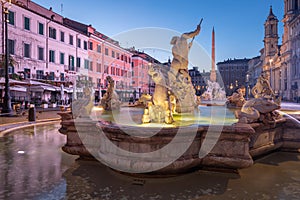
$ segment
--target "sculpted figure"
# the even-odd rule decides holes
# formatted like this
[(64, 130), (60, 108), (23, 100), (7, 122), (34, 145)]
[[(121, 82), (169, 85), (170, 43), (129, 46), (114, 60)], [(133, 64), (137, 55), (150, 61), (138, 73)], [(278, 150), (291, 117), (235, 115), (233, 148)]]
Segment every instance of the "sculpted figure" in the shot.
[(199, 24), (195, 30), (191, 32), (185, 33), (180, 36), (174, 36), (171, 41), (170, 43), (173, 45), (172, 50), (173, 59), (171, 63), (171, 67), (174, 71), (176, 73), (180, 73), (184, 75), (184, 77), (190, 80), (190, 78), (188, 74), (188, 57), (189, 51), (192, 45), (193, 41), (189, 42), (189, 44), (187, 40), (193, 38), (199, 34), (201, 29), (200, 24)]
[(251, 123), (257, 121), (265, 123), (274, 123), (275, 121), (279, 116), (274, 111), (280, 108), (277, 104), (269, 100), (268, 100), (261, 98), (255, 98), (246, 102), (239, 113), (237, 113), (239, 120), (239, 122), (244, 123)]
[(109, 76), (107, 76), (106, 79), (108, 83), (108, 88), (106, 92), (100, 102), (100, 106), (102, 106), (104, 110), (109, 111), (113, 110), (117, 110), (121, 108), (120, 107), (121, 102), (119, 101), (119, 97), (115, 91), (114, 90), (114, 80)]
[(267, 73), (263, 73), (258, 79), (256, 85), (252, 88), (251, 92), (255, 98), (265, 97), (266, 98), (271, 98), (275, 100), (275, 96), (273, 91), (268, 80), (269, 78)]
[(227, 99), (227, 103), (230, 105), (232, 105), (238, 107), (242, 107), (246, 101), (244, 97), (244, 94), (243, 89), (240, 88), (236, 91), (238, 92), (233, 93), (231, 97), (230, 95)]
[(142, 94), (140, 98), (138, 99), (138, 103), (141, 104), (145, 105), (146, 107), (147, 103), (147, 102), (151, 101), (152, 97), (150, 94)]

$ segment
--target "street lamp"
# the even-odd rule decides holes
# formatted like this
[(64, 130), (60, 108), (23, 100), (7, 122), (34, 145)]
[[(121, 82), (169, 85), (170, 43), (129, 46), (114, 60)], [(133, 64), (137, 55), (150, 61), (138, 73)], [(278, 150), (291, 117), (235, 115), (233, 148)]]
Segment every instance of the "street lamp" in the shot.
[(232, 92), (233, 88), (233, 84), (231, 82), (229, 89), (230, 87), (231, 96), (233, 92), (233, 90)]
[(270, 69), (270, 85), (272, 89), (272, 84), (273, 86), (272, 81), (272, 65), (273, 59), (269, 59)]
[[(5, 37), (5, 59), (4, 63), (5, 67), (5, 88), (4, 93), (5, 91), (3, 102), (2, 113), (7, 115), (11, 115), (12, 113), (11, 100), (9, 84), (9, 73), (8, 68), (9, 62), (8, 39), (8, 27), (7, 25), (8, 21), (8, 17), (9, 11), (5, 4), (8, 2), (5, 0), (1, 0), (2, 6), (2, 12), (4, 15), (4, 19)], [(10, 7), (11, 4), (11, 0), (8, 1)]]
[(246, 77), (246, 100), (248, 100), (249, 90), (249, 75), (247, 72)]
[[(151, 90), (150, 85), (150, 80), (151, 78), (149, 74), (148, 75), (148, 94), (150, 95)], [(152, 63), (148, 63), (149, 67), (148, 65), (148, 72), (151, 67)]]

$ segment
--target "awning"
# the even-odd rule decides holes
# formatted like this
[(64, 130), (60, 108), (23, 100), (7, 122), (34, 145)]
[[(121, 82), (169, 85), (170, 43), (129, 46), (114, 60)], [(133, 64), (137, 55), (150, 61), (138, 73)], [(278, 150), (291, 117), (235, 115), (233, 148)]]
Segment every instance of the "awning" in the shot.
[[(27, 83), (25, 82), (12, 79), (9, 79), (9, 83), (10, 85), (13, 84), (23, 85), (27, 85)], [(2, 85), (3, 84), (4, 86), (5, 82), (5, 78), (4, 77), (0, 77), (0, 84)]]
[(50, 86), (46, 85), (33, 85), (35, 86), (30, 86), (30, 91), (40, 92), (49, 91), (56, 91), (56, 89), (52, 86), (48, 85)]
[[(11, 86), (9, 87), (10, 91), (14, 91), (25, 92), (26, 93), (27, 92), (27, 88), (26, 87), (22, 87), (22, 86), (17, 85), (15, 86)], [(0, 84), (0, 89), (3, 89), (4, 91), (5, 86), (1, 86)]]

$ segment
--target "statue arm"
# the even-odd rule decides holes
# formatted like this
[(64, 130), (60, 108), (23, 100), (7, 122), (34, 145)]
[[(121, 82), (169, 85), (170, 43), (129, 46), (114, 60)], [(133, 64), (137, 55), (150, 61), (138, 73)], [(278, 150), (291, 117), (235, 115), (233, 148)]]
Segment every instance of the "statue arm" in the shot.
[(194, 31), (182, 34), (182, 37), (186, 39), (189, 39), (194, 37), (198, 35), (199, 34), (201, 29), (200, 24), (198, 25), (197, 26), (196, 30), (194, 30)]

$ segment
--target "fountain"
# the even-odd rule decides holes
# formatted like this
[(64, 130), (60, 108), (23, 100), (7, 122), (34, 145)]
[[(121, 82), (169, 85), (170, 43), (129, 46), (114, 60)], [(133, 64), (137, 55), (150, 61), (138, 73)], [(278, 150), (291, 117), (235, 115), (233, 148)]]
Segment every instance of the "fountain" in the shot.
[(226, 93), (224, 90), (217, 81), (217, 76), (215, 68), (215, 32), (213, 27), (212, 36), (212, 68), (210, 74), (210, 80), (207, 80), (207, 89), (201, 96), (202, 101), (201, 102), (202, 104), (211, 105), (224, 105), (226, 100)]
[[(224, 106), (211, 106), (205, 111), (195, 111), (196, 102), (194, 96), (194, 91), (187, 70), (188, 61), (187, 56), (192, 43), (187, 43), (188, 39), (193, 38), (200, 33), (200, 23), (196, 30), (189, 33), (185, 33), (178, 37), (173, 37), (171, 43), (173, 47), (172, 51), (174, 56), (170, 69), (159, 66), (154, 66), (148, 70), (156, 85), (152, 99), (147, 98), (146, 108), (126, 107), (103, 106), (106, 111), (91, 106), (91, 95), (87, 95), (73, 103), (72, 112), (66, 112), (60, 113), (62, 119), (60, 133), (67, 135), (67, 142), (62, 149), (69, 154), (78, 155), (83, 159), (90, 158), (96, 159), (117, 171), (134, 175), (152, 176), (175, 175), (202, 168), (235, 170), (252, 166), (254, 157), (265, 154), (276, 149), (296, 151), (300, 148), (300, 136), (296, 134), (300, 130), (300, 125), (284, 117), (274, 117), (279, 106), (271, 100), (265, 98), (256, 98), (245, 103), (240, 112), (236, 114), (238, 119)], [(264, 96), (267, 87), (256, 87), (264, 90), (256, 89), (257, 97)], [(101, 105), (107, 105), (107, 102), (101, 101)]]

